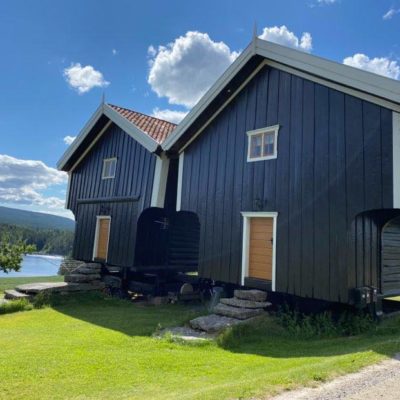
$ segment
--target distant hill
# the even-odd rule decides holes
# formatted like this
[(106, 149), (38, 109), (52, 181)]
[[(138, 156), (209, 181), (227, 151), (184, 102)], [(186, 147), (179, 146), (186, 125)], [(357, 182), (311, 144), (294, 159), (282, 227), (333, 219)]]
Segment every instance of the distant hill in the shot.
[(5, 207), (0, 206), (0, 223), (17, 225), (18, 226), (23, 226), (33, 228), (55, 229), (68, 230), (73, 231), (75, 226), (75, 222), (73, 220), (63, 217), (42, 213), (23, 210)]

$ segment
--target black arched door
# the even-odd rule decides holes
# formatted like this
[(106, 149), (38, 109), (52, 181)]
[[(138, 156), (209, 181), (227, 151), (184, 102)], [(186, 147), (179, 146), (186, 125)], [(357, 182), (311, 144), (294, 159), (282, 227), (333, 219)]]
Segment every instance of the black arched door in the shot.
[(382, 230), (382, 243), (381, 286), (381, 291), (384, 296), (387, 296), (400, 294), (400, 217), (396, 217), (385, 224)]

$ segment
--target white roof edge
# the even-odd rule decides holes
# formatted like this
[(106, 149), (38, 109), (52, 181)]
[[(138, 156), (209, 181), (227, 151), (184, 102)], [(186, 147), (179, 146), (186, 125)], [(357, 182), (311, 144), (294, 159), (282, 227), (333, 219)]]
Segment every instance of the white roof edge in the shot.
[(60, 159), (57, 164), (57, 168), (61, 170), (89, 133), (102, 115), (104, 115), (117, 125), (139, 143), (145, 147), (148, 151), (152, 152), (156, 151), (159, 145), (157, 142), (122, 116), (115, 110), (107, 104), (104, 103), (99, 106), (85, 125), (71, 145), (69, 146)]
[(247, 62), (251, 57), (255, 55), (255, 47), (253, 41), (225, 71), (220, 77), (203, 96), (198, 102), (178, 125), (175, 129), (172, 134), (168, 136), (162, 144), (162, 148), (166, 150), (170, 149), (183, 132), (197, 117), (220, 92), (222, 89)]
[[(170, 136), (166, 139), (162, 145), (163, 150), (168, 151), (183, 134), (186, 130), (197, 118), (220, 92), (225, 85), (233, 78), (250, 58), (255, 55), (260, 55), (269, 60), (275, 61), (280, 64), (284, 64), (296, 69), (307, 72), (308, 74), (317, 76), (326, 81), (332, 81), (341, 85), (346, 86), (371, 95), (375, 97), (386, 99), (390, 103), (400, 104), (400, 82), (389, 78), (323, 58), (257, 38), (253, 38), (252, 42), (230, 66), (203, 96), (181, 122)], [(398, 109), (397, 106), (392, 109)]]

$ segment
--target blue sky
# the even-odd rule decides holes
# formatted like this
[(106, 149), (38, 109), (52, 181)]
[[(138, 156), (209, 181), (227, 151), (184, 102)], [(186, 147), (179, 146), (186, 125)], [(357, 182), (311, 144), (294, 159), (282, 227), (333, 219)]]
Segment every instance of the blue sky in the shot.
[(400, 79), (400, 0), (327, 0), (231, 1), (111, 1), (3, 1), (0, 17), (0, 48), (2, 56), (0, 79), (0, 205), (68, 215), (62, 208), (66, 185), (65, 176), (53, 169), (67, 147), (63, 138), (76, 136), (98, 105), (105, 91), (106, 101), (177, 121), (187, 112), (197, 99), (250, 41), (255, 21), (262, 37), (329, 59), (378, 72), (396, 79)]

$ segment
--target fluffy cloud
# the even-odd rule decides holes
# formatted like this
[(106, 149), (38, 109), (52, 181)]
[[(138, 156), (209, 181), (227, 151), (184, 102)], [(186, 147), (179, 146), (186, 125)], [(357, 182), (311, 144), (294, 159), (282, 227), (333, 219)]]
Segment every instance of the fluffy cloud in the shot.
[(201, 97), (215, 81), (236, 58), (239, 53), (232, 51), (224, 42), (216, 42), (211, 39), (208, 34), (195, 31), (189, 31), (185, 35), (178, 38), (173, 42), (157, 48), (150, 46), (148, 50), (149, 64), (150, 68), (148, 78), (148, 82), (155, 93), (160, 97), (167, 97), (170, 104), (177, 104), (185, 106), (188, 108), (194, 106)]
[(64, 137), (63, 140), (65, 144), (69, 145), (73, 144), (72, 143), (76, 138), (76, 136), (70, 136), (68, 135)]
[(338, 2), (338, 0), (317, 0), (318, 3), (322, 5), (328, 5), (333, 4)]
[(343, 61), (344, 64), (354, 67), (362, 69), (381, 75), (394, 79), (400, 79), (400, 66), (397, 61), (390, 60), (390, 59), (385, 57), (377, 58), (379, 57), (371, 58), (364, 54), (358, 53), (350, 57), (345, 58)]
[(0, 155), (0, 203), (36, 206), (40, 206), (49, 209), (55, 213), (63, 213), (64, 204), (64, 200), (54, 196), (47, 196), (43, 195), (42, 191), (56, 185), (65, 184), (67, 179), (66, 174), (55, 169), (47, 166), (41, 161), (17, 159), (6, 155)]
[(393, 16), (399, 13), (400, 13), (400, 9), (390, 8), (383, 16), (382, 18), (385, 20), (389, 20), (393, 18)]
[(69, 85), (74, 89), (80, 94), (83, 94), (89, 91), (95, 87), (105, 87), (110, 84), (104, 79), (103, 74), (99, 71), (95, 70), (92, 66), (88, 65), (83, 67), (80, 63), (74, 63), (69, 67), (64, 69), (64, 77)]
[(157, 118), (178, 124), (187, 114), (187, 112), (183, 111), (164, 109), (155, 108), (154, 110), (153, 108), (153, 116)]
[(307, 52), (311, 52), (312, 48), (312, 37), (310, 33), (306, 32), (302, 34), (301, 38), (297, 37), (293, 32), (289, 31), (285, 24), (280, 27), (275, 26), (273, 27), (264, 27), (263, 32), (259, 37), (262, 39), (297, 49)]

